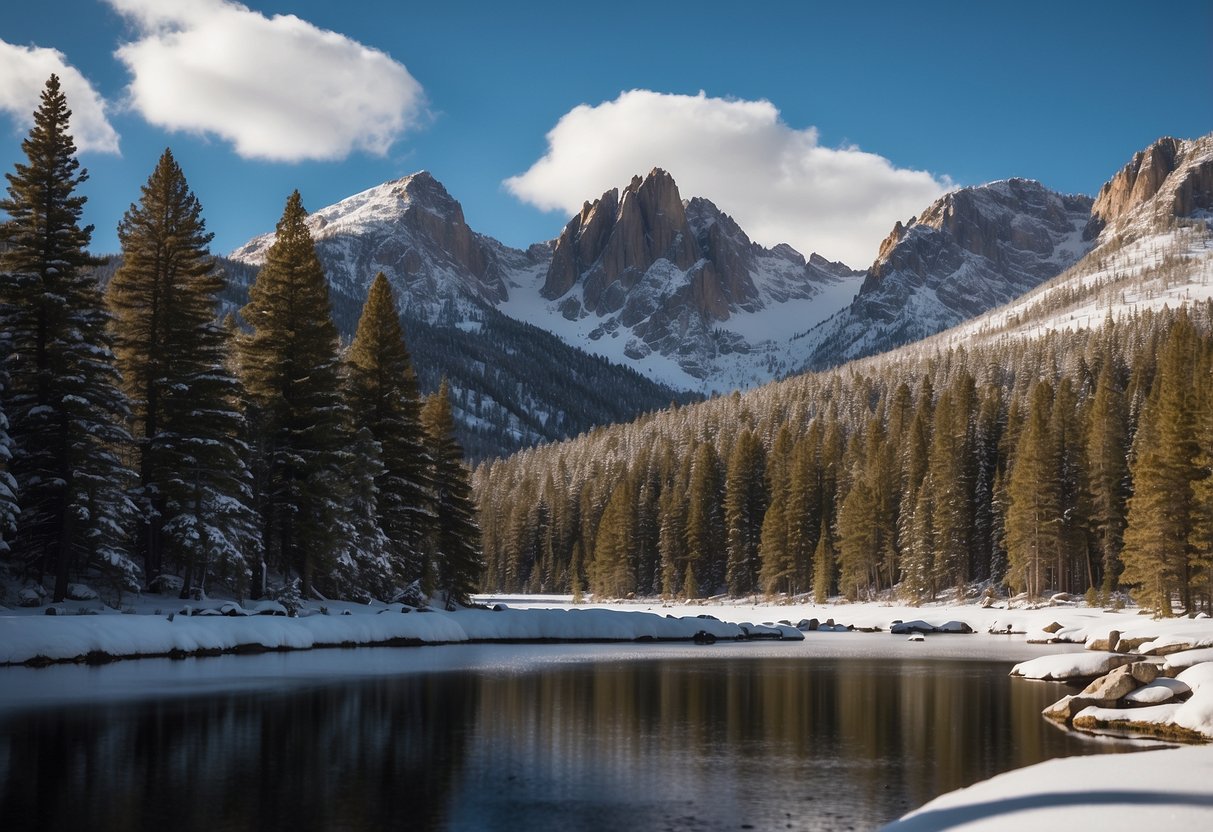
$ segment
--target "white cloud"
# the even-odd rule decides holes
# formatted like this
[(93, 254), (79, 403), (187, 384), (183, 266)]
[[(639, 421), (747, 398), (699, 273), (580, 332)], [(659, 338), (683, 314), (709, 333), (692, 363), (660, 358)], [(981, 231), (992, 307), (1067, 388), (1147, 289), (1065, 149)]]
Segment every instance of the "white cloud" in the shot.
[(382, 156), (403, 133), (427, 118), (424, 90), (403, 65), (384, 53), (290, 15), (268, 17), (229, 0), (106, 0), (136, 27), (138, 39), (120, 46), (116, 54), (133, 76), (127, 91), (129, 105), (151, 123), (169, 130), (216, 136), (230, 142), (241, 157), (281, 161), (342, 159), (358, 150)]
[(897, 220), (916, 214), (953, 185), (948, 178), (895, 167), (887, 158), (852, 147), (830, 148), (819, 145), (816, 128), (794, 129), (781, 120), (779, 112), (769, 101), (746, 101), (632, 90), (598, 106), (580, 105), (564, 115), (547, 135), (548, 151), (523, 174), (505, 180), (506, 187), (519, 198), (545, 210), (578, 211), (583, 202), (659, 166), (674, 176), (683, 197), (704, 196), (735, 218), (753, 239), (768, 246), (786, 241), (806, 255), (813, 252), (863, 268), (874, 260), (879, 243)]
[(105, 102), (85, 77), (69, 63), (61, 52), (48, 48), (12, 45), (0, 39), (0, 112), (10, 113), (23, 128), (32, 125), (34, 111), (40, 106), (40, 96), (50, 75), (58, 74), (63, 93), (72, 112), (69, 129), (80, 152), (119, 153), (119, 136), (107, 119)]

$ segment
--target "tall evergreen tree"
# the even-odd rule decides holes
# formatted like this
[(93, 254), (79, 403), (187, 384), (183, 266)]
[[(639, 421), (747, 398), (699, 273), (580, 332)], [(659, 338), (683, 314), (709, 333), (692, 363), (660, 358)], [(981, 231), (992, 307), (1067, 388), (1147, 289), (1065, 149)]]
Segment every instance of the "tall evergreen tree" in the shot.
[(479, 582), (483, 567), (480, 534), (471, 497), (470, 474), (463, 460), (463, 452), (454, 436), (454, 420), (450, 400), (449, 386), (444, 379), (438, 391), (425, 399), (421, 419), (427, 436), (433, 467), (431, 474), (435, 489), (435, 515), (433, 540), (438, 588), (446, 592), (449, 600), (466, 603)]
[(1052, 385), (1045, 380), (1033, 386), (1028, 416), (1017, 446), (1008, 488), (1009, 504), (1006, 517), (1006, 534), (1009, 565), (1008, 579), (1014, 587), (1026, 591), (1029, 597), (1040, 597), (1047, 585), (1047, 571), (1057, 549), (1061, 522), (1060, 466), (1058, 448), (1051, 426), (1051, 416), (1054, 395)]
[(1127, 411), (1114, 355), (1106, 355), (1100, 371), (1088, 417), (1086, 443), (1088, 503), (1091, 509), (1090, 521), (1100, 562), (1100, 584), (1105, 593), (1115, 587), (1120, 571), (1120, 553), (1122, 548), (1125, 522), (1125, 508), (1129, 490), (1128, 458), (1129, 454)]
[(346, 464), (351, 441), (348, 410), (344, 402), (337, 330), (333, 323), (327, 285), (308, 227), (301, 199), (297, 190), (289, 197), (264, 264), (249, 291), (249, 302), (240, 312), (252, 331), (240, 342), (242, 375), (249, 401), (257, 454), (258, 507), (261, 513), (263, 547), (270, 564), (287, 574), (298, 573), (306, 595), (318, 579), (322, 584), (334, 570), (343, 547), (341, 532)]
[(385, 276), (380, 272), (373, 281), (352, 343), (348, 351), (348, 399), (356, 429), (366, 429), (379, 445), (381, 473), (375, 478), (378, 523), (389, 542), (396, 573), (406, 584), (421, 579), (425, 570), (425, 546), (434, 517), (434, 485), (429, 476), (430, 461), (420, 417), (421, 406), (416, 378), (405, 342), (393, 292)]
[(8, 336), (7, 368), (11, 384), (6, 403), (13, 449), (12, 469), (22, 510), (14, 543), (15, 556), (39, 579), (49, 571), (55, 576), (54, 599), (63, 600), (72, 571), (92, 563), (116, 574), (123, 585), (138, 585), (138, 570), (127, 549), (127, 527), (134, 508), (125, 494), (132, 476), (121, 460), (131, 439), (123, 425), (129, 408), (120, 390), (106, 328), (108, 320), (100, 290), (87, 268), (94, 262), (86, 252), (93, 228), (78, 225), (86, 198), (75, 191), (88, 178), (75, 157), (76, 148), (68, 129), (71, 112), (54, 74), (46, 84), (31, 132), (21, 145), (28, 162), (7, 175), (8, 195), (0, 204), (9, 219), (0, 226), (0, 327)]
[(7, 338), (0, 333), (0, 556), (8, 555), (9, 551), (9, 541), (15, 531), (19, 509), (16, 499), (16, 482), (8, 470), (11, 460), (11, 442), (8, 432), (8, 421), (4, 409), (4, 400), (7, 383), (6, 361), (3, 356), (7, 354)]
[(725, 521), (727, 540), (727, 562), (726, 581), (730, 594), (736, 597), (757, 591), (759, 584), (761, 530), (768, 499), (765, 478), (765, 455), (759, 438), (747, 428), (739, 436), (729, 460), (726, 474)]
[(876, 511), (876, 496), (868, 479), (863, 459), (857, 459), (852, 470), (852, 485), (838, 511), (838, 539), (839, 583), (842, 593), (851, 601), (866, 595), (867, 589), (875, 582), (880, 562), (880, 551), (876, 524), (872, 521)]
[(246, 557), (255, 559), (259, 543), (246, 463), (248, 448), (242, 441), (243, 419), (236, 406), (241, 394), (228, 365), (226, 334), (216, 319), (218, 299), (226, 284), (207, 248), (212, 236), (205, 229), (200, 205), (170, 151), (166, 149), (143, 189), (139, 204), (130, 206), (117, 230), (124, 260), (110, 283), (107, 298), (112, 311), (115, 352), (132, 409), (132, 421), (139, 457), (141, 526), (137, 539), (147, 581), (154, 582), (165, 566), (165, 551), (185, 575), (184, 593), (213, 575), (243, 586), (251, 573)]
[(1187, 609), (1191, 609), (1192, 538), (1195, 508), (1193, 485), (1198, 478), (1195, 397), (1192, 381), (1197, 362), (1197, 340), (1189, 319), (1182, 313), (1166, 337), (1155, 376), (1133, 444), (1133, 495), (1128, 501), (1127, 527), (1124, 535), (1122, 583), (1137, 586), (1135, 596), (1142, 605), (1152, 607), (1159, 616), (1171, 616), (1175, 597)]
[(691, 598), (701, 597), (705, 591), (710, 594), (723, 589), (725, 574), (725, 530), (722, 499), (724, 489), (718, 457), (710, 442), (701, 442), (695, 454), (689, 484), (687, 502), (686, 541), (688, 563), (686, 573), (695, 577), (693, 582), (684, 577), (684, 592)]

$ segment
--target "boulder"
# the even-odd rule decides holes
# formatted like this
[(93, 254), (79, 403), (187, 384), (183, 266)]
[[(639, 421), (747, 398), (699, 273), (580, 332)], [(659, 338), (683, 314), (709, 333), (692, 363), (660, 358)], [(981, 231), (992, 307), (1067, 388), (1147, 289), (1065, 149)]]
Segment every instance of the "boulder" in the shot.
[(1077, 714), (1089, 706), (1102, 704), (1099, 700), (1079, 694), (1080, 695), (1068, 695), (1042, 710), (1043, 716), (1054, 721), (1069, 724)]
[(1115, 704), (1124, 696), (1138, 687), (1138, 682), (1131, 671), (1131, 666), (1126, 666), (1117, 667), (1109, 673), (1089, 684), (1079, 695), (1100, 702), (1106, 703), (1110, 706)]
[(1155, 681), (1160, 676), (1160, 666), (1153, 662), (1144, 661), (1142, 662), (1136, 662), (1130, 665), (1125, 666), (1136, 681), (1143, 685), (1147, 685)]
[(1055, 621), (1041, 628), (1042, 631), (1051, 634), (1055, 633), (1062, 629), (1062, 625)]
[(87, 601), (99, 599), (98, 593), (90, 587), (85, 584), (77, 583), (67, 583), (66, 596), (69, 600), (78, 601)]
[(40, 606), (42, 602), (42, 596), (34, 587), (25, 587), (18, 592), (17, 602), (19, 607), (31, 608)]

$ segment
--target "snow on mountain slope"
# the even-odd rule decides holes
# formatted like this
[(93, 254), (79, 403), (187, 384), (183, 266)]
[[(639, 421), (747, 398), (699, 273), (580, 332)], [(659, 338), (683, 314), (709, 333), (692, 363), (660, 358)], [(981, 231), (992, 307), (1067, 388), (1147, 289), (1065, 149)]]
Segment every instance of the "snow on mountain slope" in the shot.
[(1047, 332), (1098, 328), (1108, 320), (1164, 308), (1213, 300), (1213, 134), (1194, 140), (1162, 139), (1141, 152), (1099, 191), (1087, 235), (1096, 234), (1091, 251), (1068, 270), (1010, 302), (915, 345), (915, 349), (945, 349), (997, 339), (1038, 337)]
[(924, 338), (1008, 301), (1068, 268), (1085, 254), (1092, 244), (1084, 239), (1092, 203), (1089, 197), (1056, 194), (1034, 181), (1013, 179), (958, 190), (945, 195), (904, 225), (898, 223), (884, 243), (859, 292), (850, 306), (804, 336), (799, 349), (806, 369), (820, 369)]
[[(495, 304), (507, 298), (507, 274), (548, 256), (542, 246), (529, 253), (510, 248), (489, 237), (474, 232), (466, 225), (461, 206), (430, 173), (424, 171), (374, 187), (316, 211), (307, 218), (319, 255), (335, 293), (361, 302), (373, 277), (382, 270), (400, 297), (401, 312), (432, 322), (444, 313)], [(272, 232), (253, 239), (229, 255), (232, 259), (255, 265), (262, 264), (275, 236)]]
[(636, 176), (626, 188), (609, 190), (573, 217), (555, 243), (550, 266), (524, 269), (513, 277), (516, 290), (500, 309), (581, 344), (590, 351), (636, 368), (647, 376), (681, 388), (709, 392), (751, 387), (791, 371), (784, 348), (791, 335), (823, 320), (851, 300), (863, 274), (814, 255), (808, 260), (786, 244), (767, 249), (752, 242), (734, 220), (705, 198), (682, 200), (672, 176), (656, 168), (645, 177)]

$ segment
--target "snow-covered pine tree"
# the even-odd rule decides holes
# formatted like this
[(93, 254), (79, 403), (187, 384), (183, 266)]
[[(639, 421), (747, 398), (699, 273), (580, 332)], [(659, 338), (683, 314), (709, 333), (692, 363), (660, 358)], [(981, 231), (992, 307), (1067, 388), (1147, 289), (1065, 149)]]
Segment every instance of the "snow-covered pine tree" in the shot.
[(356, 430), (367, 430), (379, 449), (379, 473), (375, 478), (377, 523), (387, 538), (392, 565), (399, 581), (406, 585), (423, 578), (425, 543), (434, 519), (434, 485), (430, 476), (431, 460), (420, 418), (421, 405), (415, 374), (405, 340), (394, 295), (385, 275), (379, 272), (370, 288), (353, 342), (347, 352), (348, 380), (348, 401)]
[[(11, 443), (8, 432), (8, 422), (4, 407), (4, 399), (7, 386), (7, 377), (5, 357), (8, 352), (6, 333), (0, 332), (0, 556), (7, 556), (10, 550), (8, 542), (15, 531), (19, 509), (16, 499), (16, 483), (9, 471), (11, 459)], [(0, 276), (0, 284), (4, 283), (4, 278)]]
[(127, 211), (118, 229), (124, 260), (108, 287), (108, 300), (114, 315), (115, 350), (133, 412), (132, 424), (139, 457), (141, 526), (138, 541), (147, 580), (152, 583), (167, 565), (184, 573), (183, 594), (215, 577), (243, 588), (251, 574), (249, 561), (256, 561), (260, 544), (255, 511), (251, 509), (251, 486), (236, 379), (227, 367), (227, 335), (216, 320), (218, 297), (225, 284), (207, 247), (213, 236), (206, 231), (200, 205), (170, 151), (166, 149), (142, 191), (140, 202)]
[(449, 386), (444, 380), (437, 392), (426, 398), (420, 418), (427, 434), (433, 465), (433, 478), (436, 489), (436, 514), (433, 538), (436, 556), (438, 588), (447, 593), (452, 600), (466, 602), (478, 584), (483, 570), (480, 535), (471, 494), (470, 473), (464, 463), (462, 450), (454, 437), (454, 422), (449, 395)]
[(314, 582), (332, 574), (344, 546), (341, 538), (347, 464), (350, 445), (349, 414), (344, 399), (337, 329), (332, 320), (328, 286), (309, 231), (300, 195), (296, 190), (288, 199), (265, 262), (249, 291), (249, 302), (240, 313), (252, 331), (239, 339), (242, 376), (249, 404), (250, 431), (254, 439), (258, 507), (261, 513), (263, 547), (271, 567), (300, 576), (305, 597), (312, 593)]
[(122, 461), (131, 440), (124, 426), (129, 409), (122, 394), (107, 331), (108, 318), (99, 287), (87, 268), (95, 262), (86, 252), (93, 228), (78, 225), (86, 198), (74, 192), (88, 176), (75, 157), (76, 147), (68, 129), (71, 112), (54, 74), (46, 83), (30, 134), (21, 144), (28, 161), (8, 174), (8, 195), (0, 204), (9, 219), (0, 226), (0, 273), (6, 275), (0, 287), (0, 326), (8, 335), (10, 348), (5, 358), (11, 384), (6, 403), (13, 449), (12, 469), (22, 510), (13, 544), (15, 555), (35, 579), (54, 574), (54, 600), (64, 600), (71, 575), (88, 565), (96, 565), (128, 587), (138, 586), (139, 569), (127, 549), (127, 531), (134, 508), (126, 494), (133, 475)]

